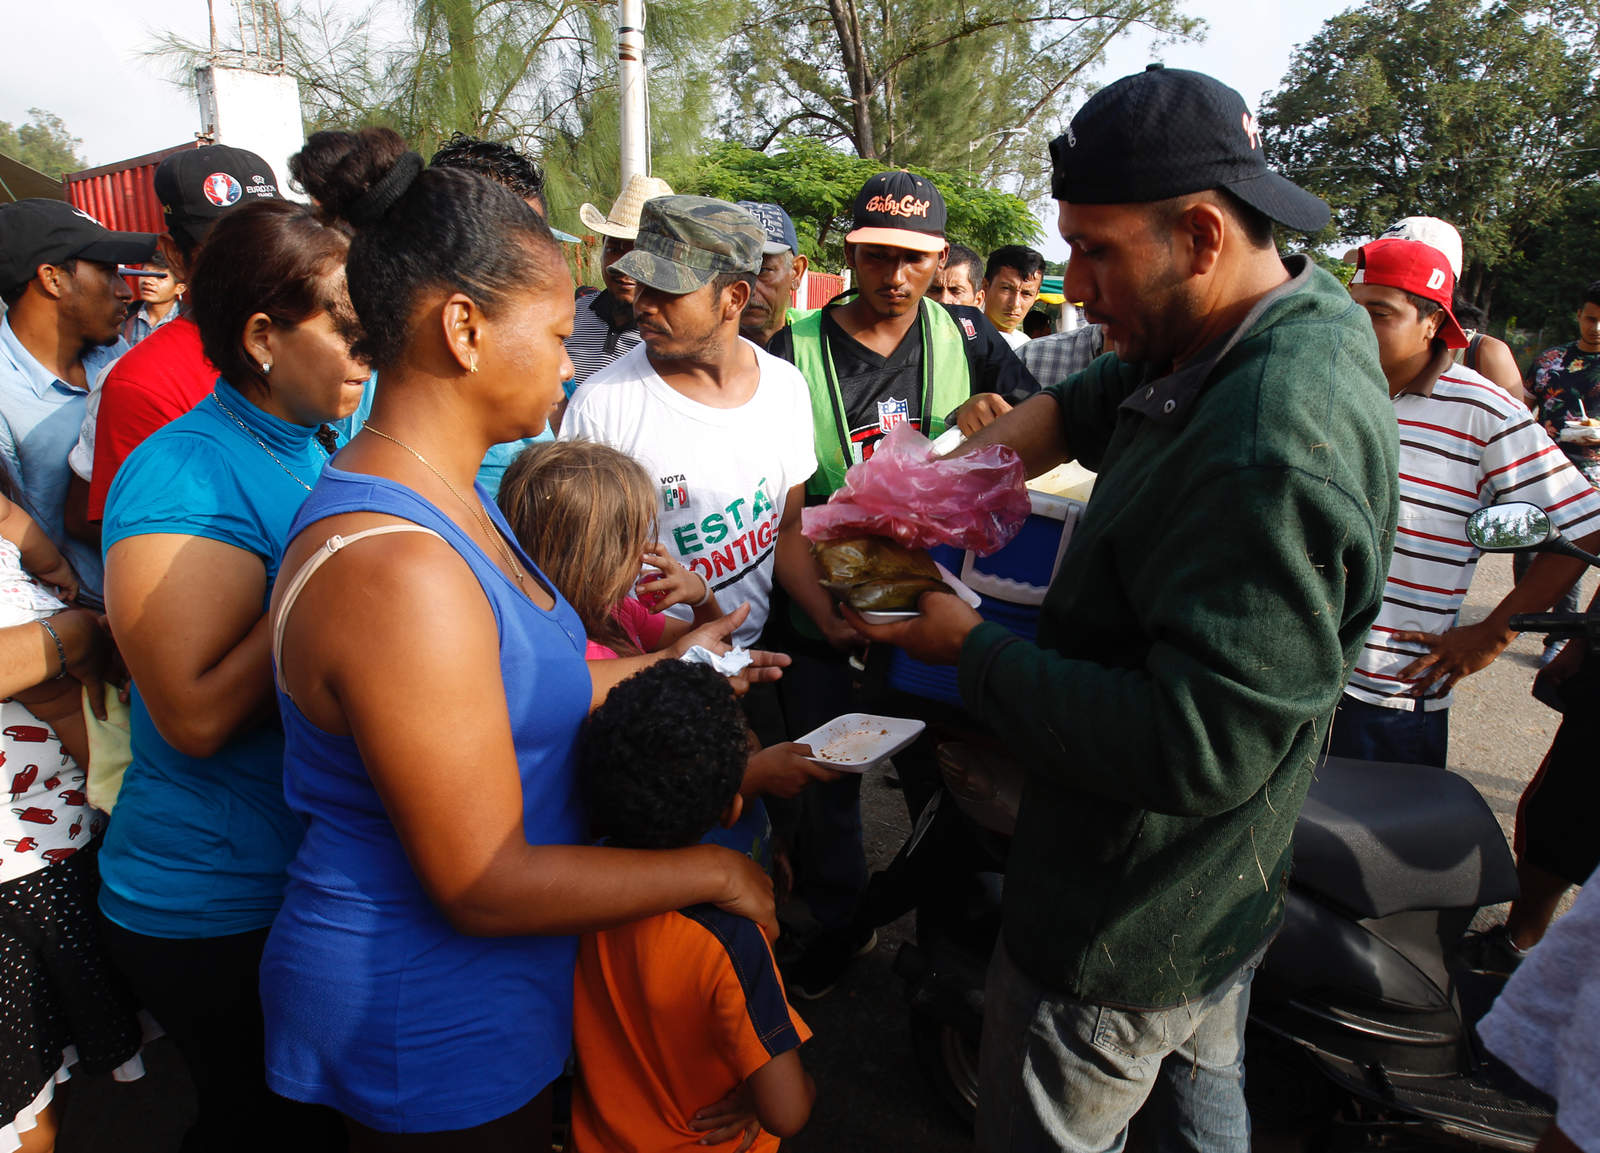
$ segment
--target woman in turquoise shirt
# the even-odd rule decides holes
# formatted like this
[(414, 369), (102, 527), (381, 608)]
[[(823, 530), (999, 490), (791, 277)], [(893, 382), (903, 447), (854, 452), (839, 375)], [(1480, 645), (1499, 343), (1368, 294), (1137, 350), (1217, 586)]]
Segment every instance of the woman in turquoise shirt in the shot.
[(112, 486), (104, 519), (107, 612), (133, 680), (132, 759), (101, 855), (103, 923), (114, 958), (180, 1051), (197, 1086), (199, 1114), (184, 1150), (317, 1149), (322, 1131), (338, 1138), (332, 1120), (270, 1094), (265, 1085), (257, 970), (301, 832), (281, 792), (283, 741), (274, 703), (265, 610), (290, 523), (337, 446), (327, 423), (348, 416), (361, 402), (369, 370), (349, 351), (355, 327), (343, 277), (348, 238), (296, 203), (264, 200), (227, 215), (216, 225), (193, 270), (194, 312), (206, 355), (221, 373), (212, 395), (153, 435), (130, 456)]

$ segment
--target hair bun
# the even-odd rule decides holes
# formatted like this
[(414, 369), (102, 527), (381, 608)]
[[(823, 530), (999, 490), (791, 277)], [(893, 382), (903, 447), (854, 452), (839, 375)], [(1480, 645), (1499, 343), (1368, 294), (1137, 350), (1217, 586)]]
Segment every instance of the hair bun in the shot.
[[(358, 224), (354, 217), (359, 204), (392, 174), (408, 151), (406, 143), (398, 133), (383, 127), (367, 127), (357, 131), (327, 130), (318, 132), (309, 137), (301, 151), (291, 158), (289, 166), (293, 178), (317, 203), (323, 217)], [(415, 179), (413, 175), (403, 182), (407, 187)], [(365, 221), (381, 218), (381, 212)]]
[(411, 186), (424, 168), (424, 161), (417, 152), (407, 151), (395, 163), (392, 168), (358, 200), (349, 207), (346, 217), (351, 224), (359, 228), (371, 225), (382, 219)]

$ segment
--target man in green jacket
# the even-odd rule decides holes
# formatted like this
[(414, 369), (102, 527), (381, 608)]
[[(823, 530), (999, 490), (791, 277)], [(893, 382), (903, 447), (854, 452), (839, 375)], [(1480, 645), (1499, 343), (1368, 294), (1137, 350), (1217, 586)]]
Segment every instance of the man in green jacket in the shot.
[(1096, 489), (1041, 611), (1037, 645), (1023, 641), (946, 594), (925, 594), (919, 619), (895, 626), (854, 625), (923, 659), (957, 664), (964, 704), (991, 724), (1028, 769), (1006, 881), (1003, 936), (989, 969), (980, 1078), (979, 1143), (984, 1150), (1120, 1148), (1128, 1122), (1154, 1091), (1168, 1111), (1167, 1136), (1198, 1150), (1248, 1150), (1250, 1133), (1242, 1089), (1243, 1032), (1253, 971), (1282, 920), (1293, 829), (1343, 686), (1381, 602), (1397, 513), (1397, 434), (1370, 326), (1336, 280), (1303, 257), (1279, 259), (1271, 222), (1310, 232), (1327, 222), (1327, 205), (1268, 170), (1255, 123), (1238, 94), (1203, 74), (1153, 67), (1096, 93), (1051, 147), (1060, 230), (1072, 251), (1065, 286), (1115, 351), (996, 420), (967, 443), (1009, 443), (1033, 475), (1075, 457), (1099, 473)]

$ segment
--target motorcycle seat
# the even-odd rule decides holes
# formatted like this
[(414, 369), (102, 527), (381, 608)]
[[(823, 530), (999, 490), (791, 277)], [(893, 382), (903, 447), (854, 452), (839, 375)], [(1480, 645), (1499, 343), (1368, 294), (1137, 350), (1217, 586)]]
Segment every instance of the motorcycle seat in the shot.
[(1380, 918), (1406, 911), (1475, 908), (1514, 899), (1518, 892), (1514, 861), (1497, 820), (1473, 784), (1455, 773), (1429, 766), (1359, 761), (1329, 757), (1320, 764), (1295, 830), (1292, 883), (1323, 895), (1363, 918)]

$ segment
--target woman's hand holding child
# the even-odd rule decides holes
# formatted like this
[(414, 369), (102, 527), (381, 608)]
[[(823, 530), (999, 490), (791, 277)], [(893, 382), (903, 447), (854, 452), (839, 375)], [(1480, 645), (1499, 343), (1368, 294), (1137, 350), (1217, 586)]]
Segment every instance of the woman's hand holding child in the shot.
[(76, 603), (80, 587), (79, 579), (64, 555), (52, 548), (53, 562), (37, 570), (30, 570), (33, 576), (42, 584), (53, 587), (60, 598), (69, 604)]

